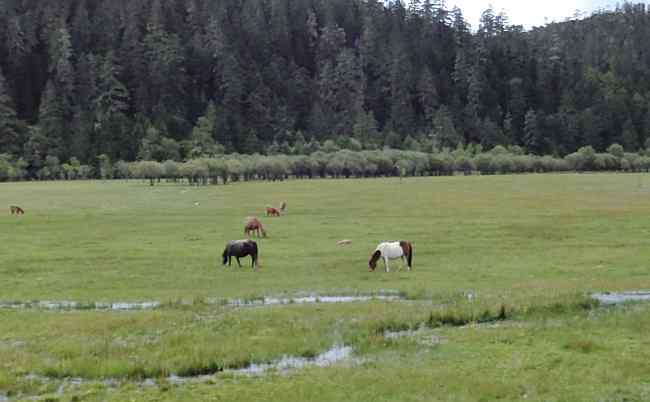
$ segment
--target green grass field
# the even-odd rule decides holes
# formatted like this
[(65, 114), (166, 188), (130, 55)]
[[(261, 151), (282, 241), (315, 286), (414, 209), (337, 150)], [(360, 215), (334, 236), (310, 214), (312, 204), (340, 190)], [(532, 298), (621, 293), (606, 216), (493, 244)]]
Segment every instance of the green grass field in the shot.
[[(587, 174), (391, 179), (291, 181), (279, 183), (237, 183), (224, 186), (195, 187), (163, 183), (154, 187), (142, 182), (69, 182), (0, 184), (0, 207), (7, 209), (0, 217), (0, 303), (61, 300), (83, 303), (161, 301), (163, 307), (149, 311), (47, 311), (40, 309), (0, 309), (0, 398), (20, 399), (36, 396), (58, 400), (382, 401), (476, 400), (613, 401), (650, 399), (650, 316), (644, 304), (604, 308), (589, 301), (589, 293), (600, 291), (650, 289), (650, 175)], [(337, 343), (354, 347), (354, 359), (329, 367), (314, 367), (251, 377), (221, 372), (208, 381), (177, 385), (166, 380), (170, 374), (195, 374), (277, 360), (284, 355), (315, 356)], [(264, 307), (235, 307), (205, 302), (216, 299), (322, 294), (367, 294), (389, 291), (401, 292), (408, 300)], [(250, 270), (248, 257), (242, 269), (221, 267), (220, 254), (227, 240), (243, 238), (243, 218), (249, 215), (260, 215), (270, 236), (258, 241), (262, 266), (258, 273)], [(367, 261), (378, 241), (406, 239), (414, 244), (413, 272), (368, 272)], [(412, 336), (393, 339), (384, 336), (384, 329), (409, 329), (426, 322), (430, 324)], [(288, 213), (280, 218), (263, 218), (264, 205), (276, 205), (288, 202)], [(8, 205), (22, 205), (27, 215), (10, 216)], [(352, 239), (350, 247), (336, 247), (340, 239)], [(502, 321), (481, 324), (457, 325), (498, 318)], [(85, 381), (73, 384), (65, 377), (79, 377)], [(155, 379), (156, 385), (142, 385), (145, 378)]]

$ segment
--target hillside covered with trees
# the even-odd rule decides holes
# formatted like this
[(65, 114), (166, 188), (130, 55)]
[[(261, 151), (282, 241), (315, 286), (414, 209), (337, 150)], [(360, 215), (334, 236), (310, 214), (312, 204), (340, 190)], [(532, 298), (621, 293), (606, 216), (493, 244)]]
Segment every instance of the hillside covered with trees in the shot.
[(473, 143), (487, 150), (497, 145), (512, 146), (532, 154), (563, 157), (588, 144), (598, 153), (619, 142), (628, 153), (649, 147), (650, 131), (650, 14), (644, 4), (625, 4), (619, 9), (526, 31), (488, 8), (476, 30), (470, 29), (459, 9), (447, 10), (441, 1), (415, 0), (410, 2), (365, 0), (64, 0), (0, 0), (0, 153), (6, 162), (21, 166), (25, 177), (35, 177), (44, 166), (72, 161), (99, 169), (106, 161), (165, 160), (180, 161), (223, 154), (308, 154), (322, 147), (357, 151), (387, 148), (433, 153)]

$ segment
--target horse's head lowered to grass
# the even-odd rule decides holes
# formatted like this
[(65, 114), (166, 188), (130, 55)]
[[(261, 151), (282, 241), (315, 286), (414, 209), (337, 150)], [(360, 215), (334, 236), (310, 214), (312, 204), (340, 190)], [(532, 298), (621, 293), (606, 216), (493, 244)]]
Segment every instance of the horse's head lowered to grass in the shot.
[(375, 250), (371, 256), (370, 260), (369, 261), (369, 268), (372, 272), (373, 271), (376, 269), (377, 262), (381, 257), (381, 251), (379, 250)]

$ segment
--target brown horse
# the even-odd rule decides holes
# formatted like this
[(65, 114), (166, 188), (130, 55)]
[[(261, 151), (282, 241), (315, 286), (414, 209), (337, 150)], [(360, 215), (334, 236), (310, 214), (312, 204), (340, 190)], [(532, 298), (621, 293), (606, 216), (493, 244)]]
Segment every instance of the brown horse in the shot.
[(247, 217), (245, 221), (245, 225), (244, 232), (246, 236), (250, 237), (253, 232), (257, 234), (257, 237), (260, 237), (260, 231), (263, 237), (267, 237), (267, 234), (262, 224), (257, 217)]
[(276, 208), (267, 206), (266, 209), (266, 216), (277, 216), (277, 217), (281, 216), (280, 210), (279, 210)]
[(21, 207), (17, 206), (10, 206), (11, 215), (24, 215), (24, 211)]

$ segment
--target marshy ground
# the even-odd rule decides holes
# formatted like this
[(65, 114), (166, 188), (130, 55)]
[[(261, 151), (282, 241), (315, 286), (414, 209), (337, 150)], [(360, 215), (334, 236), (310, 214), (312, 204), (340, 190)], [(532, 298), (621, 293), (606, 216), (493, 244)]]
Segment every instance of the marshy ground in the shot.
[[(35, 397), (53, 400), (123, 401), (128, 400), (318, 401), (527, 400), (649, 400), (650, 307), (638, 302), (609, 306), (590, 297), (595, 293), (650, 289), (650, 201), (650, 175), (574, 175), (570, 174), (442, 178), (290, 181), (279, 183), (242, 183), (202, 188), (169, 183), (153, 187), (141, 182), (73, 182), (0, 184), (0, 205), (22, 205), (26, 216), (0, 216), (0, 304), (0, 399), (20, 400)], [(220, 254), (227, 240), (242, 238), (244, 216), (260, 215), (270, 236), (259, 241), (262, 269), (221, 267)], [(413, 272), (367, 272), (367, 260), (378, 241), (408, 239), (415, 245)], [(288, 214), (279, 218), (263, 218), (264, 205), (277, 205), (288, 202)], [(310, 364), (335, 346), (351, 352), (326, 364)], [(327, 303), (324, 296), (362, 296), (337, 303)], [(263, 375), (251, 375), (244, 369), (264, 366)], [(340, 239), (352, 239), (347, 247), (335, 246)], [(307, 362), (295, 367), (281, 361)], [(48, 303), (73, 303), (50, 308)], [(263, 303), (264, 298), (286, 302)], [(201, 377), (201, 381), (174, 380)]]

